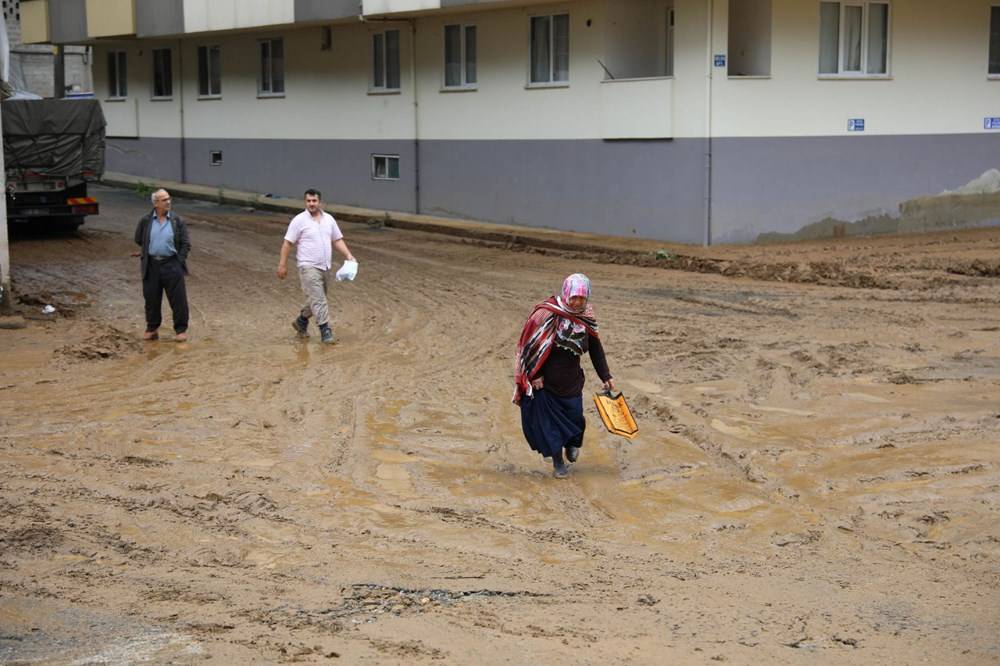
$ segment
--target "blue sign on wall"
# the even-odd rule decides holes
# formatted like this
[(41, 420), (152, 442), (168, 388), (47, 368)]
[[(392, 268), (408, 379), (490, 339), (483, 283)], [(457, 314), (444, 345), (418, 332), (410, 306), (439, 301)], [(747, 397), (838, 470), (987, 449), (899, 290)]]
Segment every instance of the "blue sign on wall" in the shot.
[(858, 118), (856, 119), (848, 119), (848, 132), (865, 132), (865, 119)]
[(986, 117), (984, 120), (984, 129), (991, 130), (1000, 130), (1000, 117)]
[(716, 54), (714, 57), (714, 67), (726, 67), (726, 54)]

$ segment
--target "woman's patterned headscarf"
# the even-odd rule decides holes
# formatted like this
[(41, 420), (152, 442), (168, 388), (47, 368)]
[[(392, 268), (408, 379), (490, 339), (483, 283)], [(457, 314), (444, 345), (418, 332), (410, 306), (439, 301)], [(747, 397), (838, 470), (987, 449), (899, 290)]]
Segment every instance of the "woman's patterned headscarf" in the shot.
[(569, 308), (569, 298), (577, 296), (582, 296), (589, 300), (591, 293), (591, 284), (589, 279), (585, 274), (575, 273), (564, 279), (561, 295), (563, 305)]

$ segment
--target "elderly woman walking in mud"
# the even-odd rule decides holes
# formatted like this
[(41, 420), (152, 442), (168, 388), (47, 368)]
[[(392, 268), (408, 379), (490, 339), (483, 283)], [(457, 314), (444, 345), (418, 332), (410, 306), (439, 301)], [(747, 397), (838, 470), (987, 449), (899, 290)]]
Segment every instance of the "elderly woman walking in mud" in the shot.
[(537, 304), (523, 327), (516, 354), (514, 403), (520, 406), (523, 433), (531, 448), (552, 461), (556, 478), (565, 478), (569, 471), (568, 463), (577, 462), (582, 445), (585, 426), (582, 395), (585, 380), (580, 357), (588, 353), (605, 390), (614, 390), (614, 382), (608, 367), (593, 310), (589, 303), (591, 291), (590, 280), (584, 274), (572, 274), (565, 279), (560, 293)]

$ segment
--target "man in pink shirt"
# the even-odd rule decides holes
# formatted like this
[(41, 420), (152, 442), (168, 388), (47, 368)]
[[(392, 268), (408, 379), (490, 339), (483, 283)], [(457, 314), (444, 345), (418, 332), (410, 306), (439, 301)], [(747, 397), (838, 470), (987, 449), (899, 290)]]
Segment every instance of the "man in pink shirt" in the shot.
[(300, 337), (308, 337), (308, 320), (315, 315), (320, 330), (322, 343), (334, 343), (334, 336), (329, 324), (329, 310), (327, 292), (332, 277), (332, 250), (336, 249), (345, 259), (345, 268), (352, 264), (354, 273), (358, 264), (343, 239), (343, 235), (333, 217), (321, 209), (321, 192), (314, 189), (307, 189), (304, 196), (306, 209), (291, 220), (282, 245), (277, 273), (279, 280), (287, 277), (287, 260), (293, 244), (296, 248), (297, 263), (302, 289), (306, 297), (306, 303), (292, 325)]

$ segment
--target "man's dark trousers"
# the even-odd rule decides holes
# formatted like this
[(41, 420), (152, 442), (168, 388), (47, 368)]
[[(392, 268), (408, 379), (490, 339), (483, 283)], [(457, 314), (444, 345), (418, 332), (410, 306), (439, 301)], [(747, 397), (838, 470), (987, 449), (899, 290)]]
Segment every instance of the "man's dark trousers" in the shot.
[(156, 331), (162, 323), (161, 309), (163, 292), (166, 292), (173, 316), (173, 327), (176, 334), (187, 331), (189, 314), (184, 273), (181, 263), (175, 255), (162, 261), (150, 256), (148, 268), (143, 280), (143, 293), (145, 301), (146, 331)]

